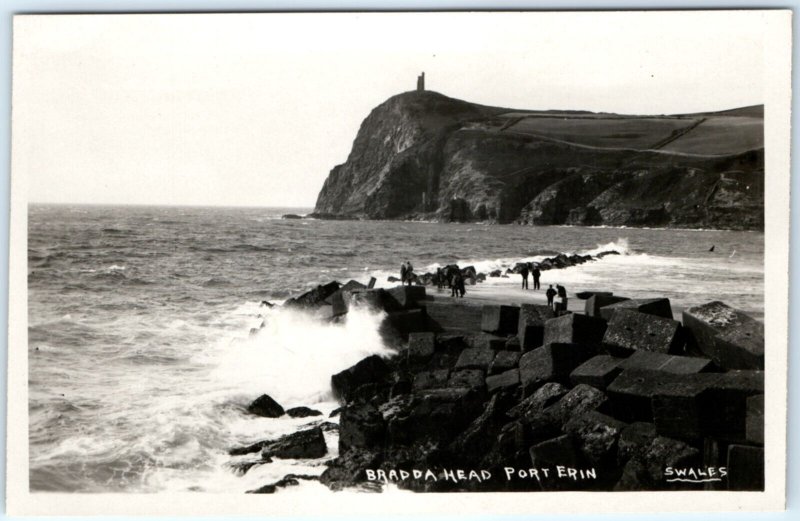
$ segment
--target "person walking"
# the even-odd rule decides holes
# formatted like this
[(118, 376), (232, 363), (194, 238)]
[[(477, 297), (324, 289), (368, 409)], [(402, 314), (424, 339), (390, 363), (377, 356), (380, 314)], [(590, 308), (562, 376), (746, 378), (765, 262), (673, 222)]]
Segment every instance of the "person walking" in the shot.
[(554, 300), (555, 295), (556, 297), (557, 292), (553, 287), (552, 283), (546, 292), (547, 302), (548, 306), (552, 308), (553, 308)]
[(529, 274), (528, 265), (526, 262), (525, 264), (523, 264), (520, 270), (520, 274), (522, 277), (522, 289), (529, 289), (528, 284), (528, 278)]
[(540, 288), (540, 281), (541, 273), (539, 269), (538, 264), (533, 264), (532, 274), (534, 285), (534, 290), (539, 290)]

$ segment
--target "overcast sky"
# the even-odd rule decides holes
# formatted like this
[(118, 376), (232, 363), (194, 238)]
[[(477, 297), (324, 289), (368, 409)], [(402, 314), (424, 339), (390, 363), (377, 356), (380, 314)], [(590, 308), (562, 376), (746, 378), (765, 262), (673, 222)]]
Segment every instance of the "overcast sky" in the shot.
[(762, 103), (763, 25), (755, 14), (746, 12), (662, 13), (484, 14), (305, 14), (29, 16), (15, 18), (13, 90), (13, 178), (26, 178), (31, 202), (43, 202), (277, 206), (312, 206), (330, 168), (345, 161), (359, 126), (370, 110), (392, 95), (415, 88), (417, 74), (425, 70), (428, 89), (477, 103), (525, 109), (582, 109), (640, 114), (680, 113), (724, 109)]

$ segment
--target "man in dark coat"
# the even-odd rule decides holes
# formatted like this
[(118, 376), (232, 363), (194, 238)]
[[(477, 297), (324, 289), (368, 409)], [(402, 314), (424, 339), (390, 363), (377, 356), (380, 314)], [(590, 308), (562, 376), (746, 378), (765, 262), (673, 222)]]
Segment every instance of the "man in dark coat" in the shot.
[(541, 273), (539, 269), (538, 264), (534, 264), (533, 266), (532, 273), (534, 285), (534, 290), (539, 290), (540, 288), (540, 281)]
[(522, 277), (522, 289), (529, 289), (528, 286), (528, 279), (529, 273), (528, 264), (526, 263), (524, 264), (523, 264), (520, 270), (520, 274)]
[(547, 302), (548, 306), (553, 307), (554, 299), (557, 293), (557, 291), (553, 288), (552, 284), (551, 284), (546, 292)]

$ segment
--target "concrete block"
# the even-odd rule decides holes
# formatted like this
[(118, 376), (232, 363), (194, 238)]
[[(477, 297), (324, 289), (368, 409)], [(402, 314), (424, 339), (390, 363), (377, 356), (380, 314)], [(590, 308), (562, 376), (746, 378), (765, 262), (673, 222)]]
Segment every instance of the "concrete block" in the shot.
[(482, 310), (481, 331), (501, 335), (512, 335), (517, 334), (519, 321), (520, 308), (516, 306), (498, 305), (483, 305)]
[(553, 310), (549, 306), (534, 304), (523, 304), (520, 309), (517, 335), (520, 343), (520, 347), (522, 351), (529, 351), (543, 345), (545, 322), (555, 317)]
[(630, 299), (605, 306), (599, 307), (600, 316), (606, 320), (610, 320), (614, 312), (619, 309), (624, 309), (661, 317), (669, 319), (673, 319), (673, 315), (669, 299), (665, 298), (657, 298), (653, 299)]
[(680, 323), (673, 320), (629, 310), (620, 309), (614, 313), (608, 323), (608, 327), (602, 340), (603, 344), (612, 352), (627, 353), (638, 350), (643, 350), (667, 354), (676, 354), (682, 352), (684, 341)]
[(594, 294), (587, 299), (585, 303), (585, 313), (587, 316), (598, 317), (602, 318), (600, 312), (600, 308), (613, 304), (624, 301), (629, 299), (625, 297), (614, 296), (609, 294)]
[(571, 372), (594, 354), (593, 350), (585, 345), (573, 344), (555, 343), (546, 345), (523, 354), (519, 360), (520, 379), (526, 396), (530, 394), (543, 384), (547, 382), (566, 382)]
[(485, 382), (487, 390), (490, 394), (500, 390), (505, 390), (512, 389), (520, 385), (519, 370), (517, 369), (512, 369), (500, 374), (486, 377)]
[(446, 300), (426, 301), (425, 308), (429, 317), (437, 332), (479, 333), (482, 319), (482, 306), (478, 304), (458, 302), (454, 300)]
[(555, 318), (545, 321), (544, 336), (544, 344), (559, 343), (571, 343), (591, 345), (599, 345), (602, 341), (607, 326), (605, 321), (598, 318), (575, 314), (570, 314)]
[(586, 384), (604, 391), (621, 371), (620, 365), (625, 359), (613, 357), (608, 355), (599, 355), (591, 358), (576, 368), (570, 375), (570, 380), (573, 385), (581, 384)]
[(748, 442), (764, 445), (764, 394), (748, 396), (746, 406), (746, 438)]
[(651, 370), (677, 374), (693, 374), (709, 370), (711, 367), (711, 360), (706, 358), (692, 357), (670, 355), (649, 351), (639, 350), (629, 357), (621, 361), (619, 366), (622, 370), (635, 369)]
[(514, 368), (518, 368), (519, 360), (522, 354), (518, 351), (508, 351), (504, 350), (502, 351), (498, 351), (489, 367), (488, 372), (490, 375), (499, 374)]
[(424, 286), (410, 286), (405, 285), (401, 286), (397, 286), (386, 290), (386, 294), (391, 301), (395, 305), (400, 309), (410, 309), (419, 307), (422, 302), (426, 300), (426, 291)]
[(719, 366), (726, 369), (764, 369), (764, 325), (743, 312), (718, 301), (683, 310), (683, 323), (687, 333), (687, 349), (693, 353), (699, 353), (710, 358)]

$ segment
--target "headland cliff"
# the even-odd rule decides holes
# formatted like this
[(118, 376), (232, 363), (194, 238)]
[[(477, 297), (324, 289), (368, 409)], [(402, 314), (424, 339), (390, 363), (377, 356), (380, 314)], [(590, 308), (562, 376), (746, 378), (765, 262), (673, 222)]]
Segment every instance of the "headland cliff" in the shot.
[(763, 105), (718, 112), (674, 115), (637, 116), (579, 111), (534, 111), (485, 106), (454, 99), (432, 91), (412, 91), (393, 96), (373, 110), (362, 123), (346, 163), (333, 167), (320, 192), (312, 216), (320, 218), (361, 219), (416, 219), (463, 222), (475, 221), (540, 225), (599, 225), (763, 230), (764, 221), (764, 154)]

